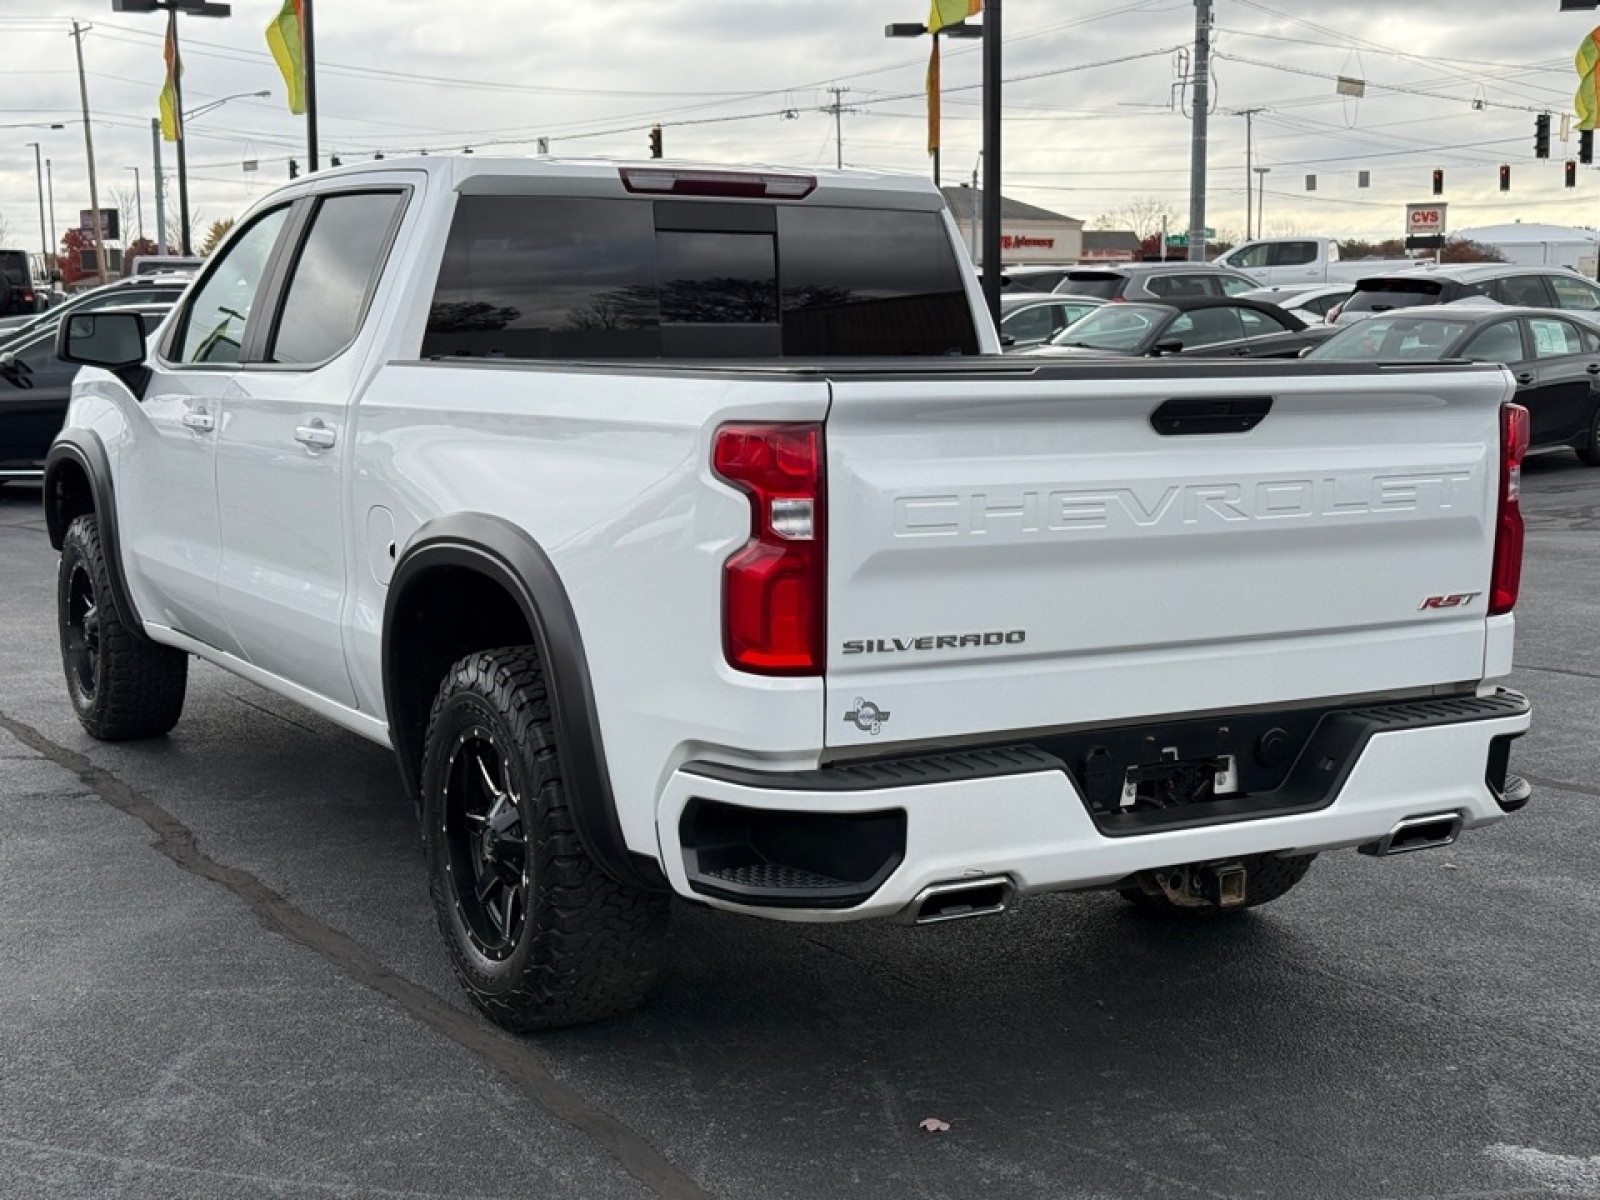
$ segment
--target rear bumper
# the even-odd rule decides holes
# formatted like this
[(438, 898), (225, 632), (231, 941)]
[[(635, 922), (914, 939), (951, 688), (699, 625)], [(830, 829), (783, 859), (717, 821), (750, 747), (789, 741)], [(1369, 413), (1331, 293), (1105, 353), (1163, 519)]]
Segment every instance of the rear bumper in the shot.
[[(1266, 853), (1307, 853), (1376, 844), (1406, 818), (1457, 813), (1464, 829), (1480, 828), (1503, 820), (1509, 808), (1491, 784), (1497, 761), (1503, 777), (1506, 740), (1527, 731), (1531, 717), (1524, 698), (1502, 690), (1461, 720), (1404, 722), (1376, 720), (1336, 789), (1314, 810), (1234, 818), (1196, 827), (1157, 829), (1131, 836), (1107, 836), (1096, 823), (1070, 774), (1047, 756), (1020, 747), (1000, 769), (972, 768), (969, 754), (876, 768), (773, 774), (689, 764), (670, 776), (658, 806), (658, 829), (666, 872), (676, 892), (720, 907), (781, 920), (830, 922), (895, 916), (929, 886), (975, 877), (1006, 876), (1021, 894), (1106, 887), (1140, 871)], [(768, 841), (785, 836), (781, 814), (815, 814), (844, 829), (853, 817), (882, 835), (888, 815), (903, 816), (903, 850), (874, 870), (863, 867), (859, 893), (846, 897), (837, 890), (821, 905), (792, 895), (777, 901), (706, 879), (702, 848), (694, 846), (698, 815), (709, 808), (765, 823)], [(921, 769), (944, 761), (956, 769)]]

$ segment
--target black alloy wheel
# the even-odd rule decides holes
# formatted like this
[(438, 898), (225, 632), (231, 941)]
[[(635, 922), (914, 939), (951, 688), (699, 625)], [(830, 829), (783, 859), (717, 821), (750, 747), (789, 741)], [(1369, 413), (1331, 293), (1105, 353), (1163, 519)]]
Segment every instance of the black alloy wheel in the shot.
[(473, 945), (486, 959), (503, 962), (518, 945), (528, 920), (530, 879), (527, 835), (519, 789), (490, 729), (477, 723), (458, 735), (445, 771), (441, 833), (447, 852), (445, 867), (451, 879), (455, 905)]
[(80, 560), (72, 563), (66, 583), (64, 622), (64, 649), (69, 683), (81, 705), (92, 705), (98, 689), (101, 654), (101, 624), (100, 609), (93, 580), (85, 563)]

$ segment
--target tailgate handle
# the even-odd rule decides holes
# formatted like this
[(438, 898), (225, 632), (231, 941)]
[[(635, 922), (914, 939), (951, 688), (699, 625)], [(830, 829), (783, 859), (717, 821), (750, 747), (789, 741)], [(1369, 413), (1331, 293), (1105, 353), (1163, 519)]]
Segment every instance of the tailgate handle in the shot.
[(1162, 404), (1151, 416), (1151, 423), (1156, 432), (1163, 435), (1196, 435), (1246, 432), (1256, 427), (1270, 411), (1273, 401), (1271, 397), (1256, 398), (1234, 398), (1172, 399)]

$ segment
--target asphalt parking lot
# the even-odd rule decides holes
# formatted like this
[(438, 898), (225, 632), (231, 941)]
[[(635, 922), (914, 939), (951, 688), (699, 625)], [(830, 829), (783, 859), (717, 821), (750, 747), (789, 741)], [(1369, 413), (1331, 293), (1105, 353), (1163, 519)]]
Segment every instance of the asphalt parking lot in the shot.
[(1537, 789), (1526, 811), (1453, 847), (1389, 860), (1326, 856), (1294, 894), (1256, 914), (1197, 930), (1154, 925), (1109, 895), (1034, 897), (1003, 918), (944, 926), (781, 926), (678, 907), (662, 982), (641, 1011), (601, 1025), (517, 1040), (478, 1019), (457, 992), (432, 918), (412, 816), (388, 753), (216, 669), (195, 665), (184, 721), (158, 742), (102, 746), (83, 735), (66, 700), (54, 631), (54, 567), (34, 487), (0, 490), (0, 1197), (510, 1197), (935, 1198), (1327, 1197), (1334, 1200), (1600, 1195), (1600, 815), (1600, 475), (1565, 452), (1532, 458), (1524, 476), (1530, 535), (1514, 684), (1533, 698), (1536, 724), (1513, 758)]

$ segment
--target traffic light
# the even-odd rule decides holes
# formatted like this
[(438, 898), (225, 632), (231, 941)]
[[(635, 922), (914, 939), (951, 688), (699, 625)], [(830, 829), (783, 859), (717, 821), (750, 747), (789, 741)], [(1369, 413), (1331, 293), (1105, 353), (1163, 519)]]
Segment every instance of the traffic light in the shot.
[(1503, 192), (1507, 192), (1511, 190), (1511, 170), (1510, 166), (1506, 164), (1502, 164), (1499, 169), (1499, 190)]
[(663, 145), (662, 128), (659, 124), (651, 128), (649, 140), (651, 158), (659, 159), (663, 157)]
[(296, 160), (291, 158), (289, 161), (288, 168), (289, 177), (291, 180), (297, 178), (299, 174), (299, 166)]
[(1581, 130), (1579, 134), (1579, 162), (1588, 165), (1594, 162), (1594, 130)]
[(1541, 113), (1536, 116), (1535, 143), (1535, 156), (1539, 159), (1546, 159), (1550, 158), (1551, 134), (1551, 115), (1547, 113)]
[(1575, 188), (1577, 181), (1577, 163), (1571, 159), (1565, 162), (1565, 186), (1568, 188)]
[(1442, 195), (1444, 191), (1444, 171), (1441, 169), (1434, 169), (1432, 175), (1432, 191), (1433, 195), (1438, 196)]

